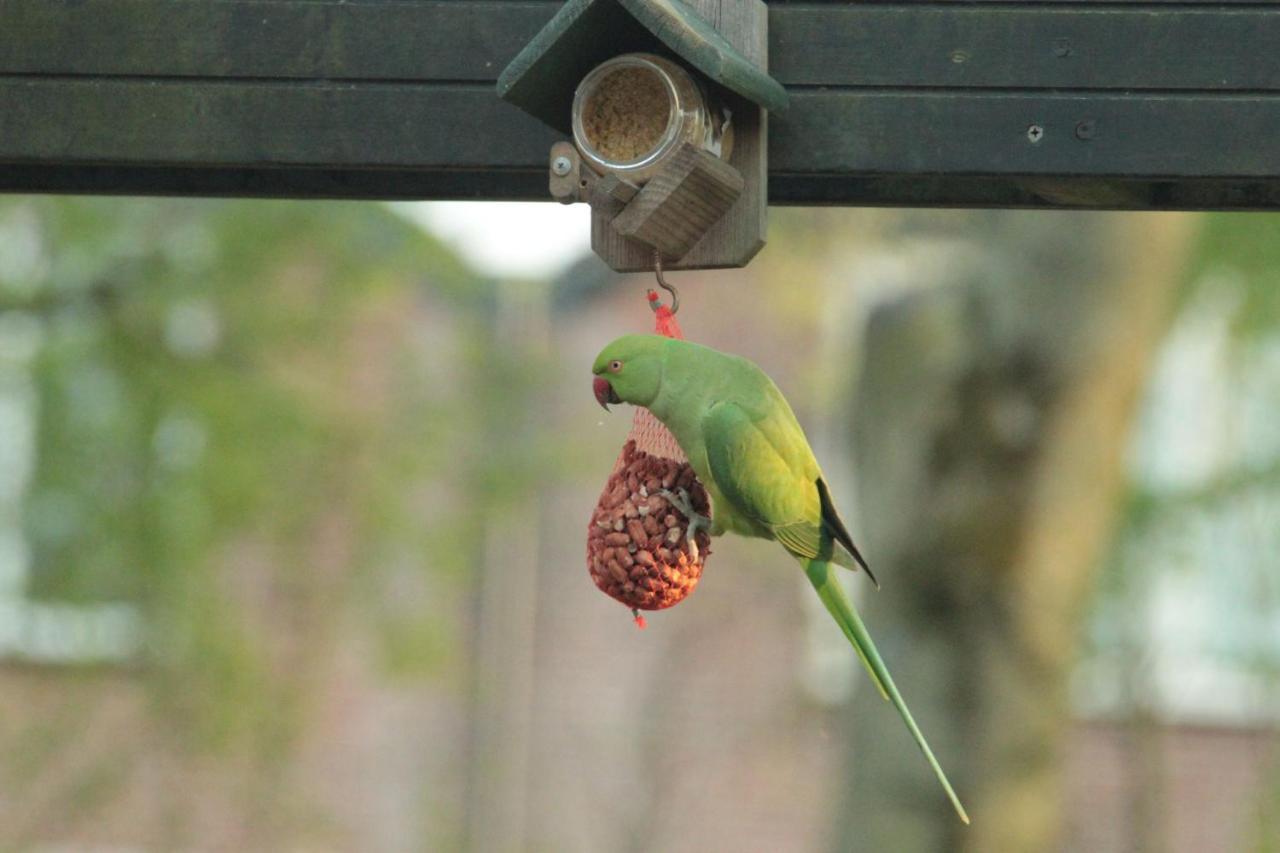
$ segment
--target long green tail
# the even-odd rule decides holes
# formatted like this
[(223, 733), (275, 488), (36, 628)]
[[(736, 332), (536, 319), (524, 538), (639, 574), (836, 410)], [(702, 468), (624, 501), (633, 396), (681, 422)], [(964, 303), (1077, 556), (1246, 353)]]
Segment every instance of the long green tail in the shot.
[(818, 560), (801, 560), (807, 575), (822, 601), (851, 643), (883, 696), (898, 710), (912, 736), (934, 771), (960, 818), (966, 825), (970, 822), (967, 813), (913, 718), (860, 618), (848, 600), (830, 563)]

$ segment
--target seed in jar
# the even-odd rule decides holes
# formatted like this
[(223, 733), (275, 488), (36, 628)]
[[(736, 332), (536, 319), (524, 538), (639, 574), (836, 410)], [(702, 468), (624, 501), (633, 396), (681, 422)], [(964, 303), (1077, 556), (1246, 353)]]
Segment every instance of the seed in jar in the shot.
[(671, 102), (665, 83), (652, 70), (641, 67), (627, 67), (610, 73), (600, 81), (585, 103), (582, 118), (583, 131), (591, 147), (603, 158), (615, 162), (629, 162), (639, 159), (658, 146), (671, 121)]

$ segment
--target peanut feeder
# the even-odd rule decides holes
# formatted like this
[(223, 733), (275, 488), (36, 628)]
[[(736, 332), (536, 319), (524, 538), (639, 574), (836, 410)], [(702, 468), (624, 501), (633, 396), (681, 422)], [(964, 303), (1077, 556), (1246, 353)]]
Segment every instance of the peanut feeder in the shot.
[[(690, 538), (690, 513), (705, 517), (714, 515), (708, 494), (670, 431), (645, 408), (636, 408), (631, 430), (592, 514), (587, 531), (587, 567), (592, 580), (603, 592), (632, 609), (638, 627), (646, 627), (638, 611), (664, 609), (681, 601), (695, 590), (710, 552), (710, 535), (701, 528)], [(663, 306), (652, 289), (647, 296), (655, 313), (655, 332), (672, 337), (683, 337), (673, 314), (680, 304), (676, 290), (664, 280), (659, 260), (656, 264), (657, 282), (673, 294), (672, 307)], [(604, 404), (603, 388), (597, 387), (597, 396)]]
[(604, 488), (588, 529), (587, 554), (589, 574), (602, 591), (634, 610), (657, 610), (672, 606), (689, 595), (698, 582), (711, 548), (708, 533), (699, 530), (693, 540), (688, 539), (688, 520), (660, 491), (684, 489), (696, 513), (709, 516), (710, 507), (706, 492), (669, 434), (647, 412), (637, 413), (636, 437), (628, 439)]

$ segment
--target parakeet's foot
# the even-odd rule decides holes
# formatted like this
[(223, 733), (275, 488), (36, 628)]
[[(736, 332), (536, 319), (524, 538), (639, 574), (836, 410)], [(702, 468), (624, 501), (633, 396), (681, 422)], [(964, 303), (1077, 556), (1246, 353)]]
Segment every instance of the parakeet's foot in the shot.
[(696, 539), (696, 535), (699, 530), (706, 530), (709, 535), (712, 528), (712, 520), (708, 517), (697, 513), (686, 489), (678, 488), (674, 492), (666, 489), (660, 490), (657, 494), (664, 498), (688, 520), (686, 537), (690, 547), (690, 556), (696, 561), (699, 556), (699, 550)]

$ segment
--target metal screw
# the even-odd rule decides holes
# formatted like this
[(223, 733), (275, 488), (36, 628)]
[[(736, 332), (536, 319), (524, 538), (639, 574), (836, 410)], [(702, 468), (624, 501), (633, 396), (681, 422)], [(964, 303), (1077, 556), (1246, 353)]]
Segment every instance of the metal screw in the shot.
[(1075, 134), (1078, 139), (1083, 140), (1090, 140), (1095, 136), (1096, 130), (1096, 121), (1092, 119), (1086, 119), (1079, 122), (1075, 128)]
[(1037, 143), (1044, 137), (1044, 131), (1043, 127), (1037, 124), (1030, 125), (1025, 133), (1029, 141), (1033, 143)]
[(569, 158), (565, 156), (558, 156), (553, 161), (551, 167), (553, 173), (558, 176), (562, 177), (568, 175), (572, 167), (572, 164)]

